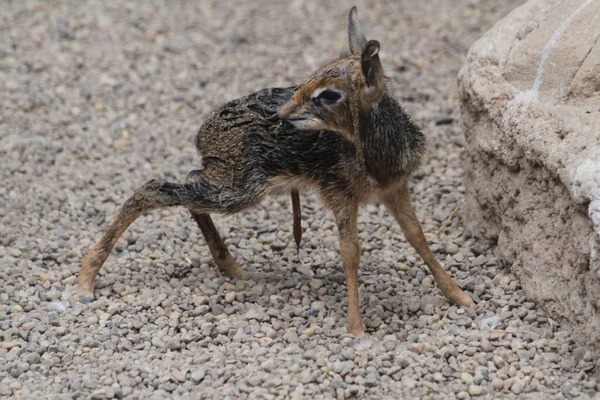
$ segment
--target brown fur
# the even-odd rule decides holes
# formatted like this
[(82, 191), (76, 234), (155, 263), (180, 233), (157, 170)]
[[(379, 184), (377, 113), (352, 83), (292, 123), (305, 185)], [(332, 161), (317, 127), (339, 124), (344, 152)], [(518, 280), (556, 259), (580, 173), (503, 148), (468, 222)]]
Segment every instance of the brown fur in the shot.
[[(81, 299), (92, 300), (95, 277), (119, 237), (135, 219), (145, 212), (160, 207), (183, 206), (188, 208), (201, 229), (216, 263), (223, 272), (235, 278), (244, 276), (243, 270), (232, 258), (211, 221), (209, 213), (232, 214), (255, 205), (268, 194), (282, 192), (294, 193), (299, 187), (310, 186), (318, 192), (325, 206), (332, 210), (339, 230), (341, 256), (348, 286), (348, 331), (357, 335), (364, 334), (359, 308), (358, 271), (360, 259), (357, 225), (358, 206), (380, 197), (401, 226), (408, 240), (426, 262), (443, 294), (452, 301), (463, 306), (471, 306), (473, 302), (470, 296), (457, 287), (430, 250), (410, 203), (409, 175), (419, 166), (424, 148), (424, 136), (397, 102), (388, 93), (379, 56), (379, 42), (368, 40), (361, 34), (354, 7), (349, 14), (349, 45), (351, 54), (327, 64), (298, 88), (266, 89), (223, 105), (210, 116), (198, 133), (196, 144), (203, 157), (203, 169), (191, 172), (184, 183), (152, 181), (141, 187), (125, 204), (100, 241), (90, 251), (83, 263), (79, 282)], [(298, 239), (297, 225), (293, 235)]]

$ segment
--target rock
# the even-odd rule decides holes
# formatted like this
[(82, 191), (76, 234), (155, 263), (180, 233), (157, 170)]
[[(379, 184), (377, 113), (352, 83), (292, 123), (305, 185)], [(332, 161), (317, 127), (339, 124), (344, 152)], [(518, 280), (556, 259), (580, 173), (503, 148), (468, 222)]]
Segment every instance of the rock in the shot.
[(103, 400), (113, 398), (108, 396), (110, 395), (107, 392), (106, 388), (102, 388), (92, 392), (91, 397), (92, 400)]
[(69, 304), (67, 302), (61, 301), (55, 301), (48, 304), (48, 308), (52, 310), (57, 310), (55, 311), (63, 312), (67, 310)]
[(274, 360), (271, 358), (270, 358), (261, 364), (261, 368), (265, 371), (267, 372), (271, 372), (276, 368)]
[(533, 368), (531, 366), (525, 365), (520, 368), (521, 372), (526, 375), (531, 375), (533, 372)]
[(576, 334), (587, 343), (600, 340), (600, 314), (592, 312), (600, 305), (600, 148), (597, 135), (600, 116), (600, 45), (597, 39), (600, 34), (600, 24), (595, 22), (600, 11), (600, 1), (529, 0), (502, 20), (472, 46), (459, 76), (459, 85), (466, 140), (466, 225), (474, 237), (485, 237), (498, 244), (496, 252), (516, 274), (528, 297), (542, 307), (578, 326)]
[(423, 353), (424, 348), (423, 344), (419, 343), (413, 343), (410, 348), (412, 352), (419, 354)]
[(461, 379), (465, 384), (469, 384), (469, 385), (473, 383), (473, 376), (470, 374), (466, 372), (463, 372), (461, 375)]
[(225, 294), (224, 300), (225, 302), (230, 304), (234, 302), (236, 298), (236, 293), (234, 292), (229, 292)]
[(407, 305), (409, 311), (413, 313), (415, 313), (418, 311), (419, 311), (421, 304), (420, 305), (420, 301), (417, 297), (416, 299), (411, 300)]
[(482, 339), (480, 343), (480, 347), (483, 351), (488, 352), (492, 352), (494, 348), (490, 341), (484, 338), (485, 339)]
[(303, 331), (303, 335), (304, 334), (310, 337), (314, 335), (316, 332), (316, 328), (315, 326), (311, 326)]
[(186, 371), (174, 370), (172, 371), (171, 372), (172, 378), (176, 381), (181, 382), (185, 382), (186, 378)]
[(523, 382), (517, 379), (516, 379), (511, 386), (510, 389), (513, 393), (518, 395), (519, 394), (522, 392), (523, 388)]
[(474, 380), (473, 380), (476, 385), (479, 385), (486, 379), (484, 375), (483, 375), (478, 372), (477, 372), (474, 377)]
[(197, 383), (201, 382), (204, 378), (205, 377), (205, 373), (203, 369), (194, 369), (193, 371), (192, 369), (190, 376), (193, 382)]
[(343, 388), (345, 387), (345, 383), (341, 380), (336, 378), (331, 383), (331, 387), (337, 390), (338, 389)]
[(13, 257), (19, 257), (22, 253), (19, 249), (15, 248), (9, 248), (8, 250), (8, 254)]
[(500, 369), (501, 368), (506, 364), (506, 361), (501, 357), (497, 355), (495, 355), (494, 357), (493, 355), (492, 361), (496, 367)]
[(407, 377), (402, 378), (402, 382), (401, 382), (403, 387), (410, 390), (415, 388), (417, 384), (417, 381), (414, 379), (410, 377), (406, 376)]
[(176, 338), (173, 338), (169, 340), (167, 344), (167, 348), (171, 350), (179, 350), (181, 347), (181, 342), (180, 340)]
[(308, 383), (312, 382), (313, 378), (311, 370), (307, 369), (308, 370), (303, 371), (300, 377), (300, 381), (304, 384), (308, 384)]
[(344, 367), (344, 363), (338, 360), (336, 360), (333, 364), (332, 368), (333, 372), (339, 374), (343, 371)]
[(469, 385), (468, 390), (469, 395), (474, 396), (478, 396), (484, 393), (484, 391), (483, 387), (476, 385)]
[(261, 321), (267, 319), (268, 319), (262, 310), (263, 309), (252, 308), (248, 310), (244, 316), (245, 318), (249, 320), (253, 319)]
[(449, 243), (446, 247), (446, 252), (453, 255), (458, 253), (460, 250), (460, 248), (454, 243)]
[(363, 338), (354, 345), (353, 348), (358, 351), (364, 351), (370, 349), (373, 344), (373, 340), (368, 338)]
[(503, 388), (504, 384), (502, 380), (497, 378), (494, 378), (492, 381), (492, 386), (494, 390), (500, 390)]
[(291, 328), (287, 330), (283, 336), (284, 339), (290, 343), (297, 342), (299, 339), (297, 332), (298, 331), (294, 328)]
[(261, 328), (261, 332), (265, 333), (266, 336), (273, 339), (277, 337), (278, 335), (277, 331), (274, 329), (270, 327), (266, 326), (262, 327)]
[(169, 316), (169, 326), (175, 328), (179, 325), (179, 321), (181, 317), (181, 313), (177, 312), (175, 312)]
[(292, 400), (304, 400), (305, 397), (304, 396), (301, 392), (295, 391), (289, 395), (289, 398)]
[(11, 369), (11, 375), (15, 378), (19, 378), (22, 374), (30, 370), (30, 365), (26, 362), (17, 362), (15, 366)]
[(260, 386), (263, 381), (261, 377), (258, 375), (252, 375), (252, 376), (248, 378), (247, 383), (248, 381), (248, 385), (253, 386), (255, 387)]
[[(501, 321), (500, 317), (496, 315), (495, 315), (488, 317), (484, 318), (480, 321), (480, 325), (482, 329), (488, 329), (492, 330), (497, 328)], [(496, 302), (500, 300), (496, 299), (495, 299)]]
[(518, 339), (513, 339), (511, 342), (511, 349), (515, 352), (523, 348), (523, 343)]
[(9, 350), (13, 348), (14, 347), (18, 346), (18, 343), (16, 342), (10, 341), (12, 342), (3, 342), (2, 344), (2, 348)]

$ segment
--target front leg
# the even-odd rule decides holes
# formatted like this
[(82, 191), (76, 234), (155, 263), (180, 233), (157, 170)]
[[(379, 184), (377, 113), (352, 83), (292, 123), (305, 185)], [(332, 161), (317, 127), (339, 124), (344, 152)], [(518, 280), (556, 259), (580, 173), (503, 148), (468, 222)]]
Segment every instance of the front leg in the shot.
[(442, 267), (428, 245), (420, 224), (412, 208), (410, 200), (410, 192), (407, 180), (399, 189), (386, 193), (383, 197), (385, 204), (400, 225), (408, 242), (413, 246), (428, 266), (438, 286), (446, 298), (459, 305), (465, 307), (470, 307), (474, 305), (472, 298), (458, 287), (452, 278)]
[(365, 335), (359, 305), (358, 280), (358, 271), (360, 260), (360, 247), (358, 239), (357, 220), (358, 204), (355, 199), (344, 199), (337, 201), (335, 206), (331, 207), (335, 217), (338, 229), (340, 240), (340, 248), (342, 261), (347, 283), (348, 297), (347, 329), (349, 333), (359, 336)]

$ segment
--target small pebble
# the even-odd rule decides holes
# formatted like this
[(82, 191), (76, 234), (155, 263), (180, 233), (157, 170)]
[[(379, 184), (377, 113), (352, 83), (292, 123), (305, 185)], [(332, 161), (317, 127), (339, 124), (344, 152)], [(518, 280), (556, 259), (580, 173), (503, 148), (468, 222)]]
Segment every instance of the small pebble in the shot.
[(315, 334), (317, 330), (316, 327), (312, 326), (303, 331), (303, 335), (304, 334), (310, 337), (314, 335)]
[(510, 389), (513, 393), (518, 395), (519, 394), (521, 393), (523, 389), (523, 385), (522, 381), (518, 380), (513, 381), (515, 382), (511, 385)]
[(225, 302), (230, 304), (234, 302), (236, 298), (236, 294), (233, 292), (229, 292), (227, 293), (226, 293), (224, 298)]
[(191, 372), (190, 376), (193, 382), (197, 383), (201, 382), (204, 378), (205, 377), (205, 373), (204, 370), (200, 369), (195, 369)]
[(502, 380), (497, 378), (494, 378), (492, 381), (492, 386), (494, 389), (495, 390), (502, 390), (504, 384)]
[(484, 389), (480, 386), (476, 385), (469, 385), (468, 390), (469, 395), (474, 396), (478, 396), (484, 393)]
[(412, 351), (417, 354), (419, 354), (423, 353), (424, 348), (423, 344), (419, 343), (415, 343), (411, 344), (411, 351)]

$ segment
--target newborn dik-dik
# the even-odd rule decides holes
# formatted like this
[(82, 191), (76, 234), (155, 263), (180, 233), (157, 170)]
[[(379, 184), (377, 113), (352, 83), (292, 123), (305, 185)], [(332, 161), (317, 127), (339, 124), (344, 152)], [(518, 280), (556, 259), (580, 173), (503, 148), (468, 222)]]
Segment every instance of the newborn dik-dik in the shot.
[(410, 202), (409, 176), (419, 165), (425, 141), (422, 133), (388, 91), (379, 56), (379, 42), (367, 40), (361, 32), (356, 15), (356, 8), (352, 8), (348, 17), (348, 27), (350, 55), (332, 61), (316, 72), (303, 84), (296, 88), (265, 89), (243, 98), (229, 102), (214, 112), (199, 131), (195, 144), (202, 155), (202, 169), (191, 172), (184, 184), (153, 180), (141, 187), (126, 202), (101, 239), (89, 252), (83, 263), (79, 280), (80, 297), (85, 301), (93, 299), (94, 279), (118, 239), (131, 223), (144, 213), (162, 207), (185, 206), (199, 226), (217, 265), (224, 273), (233, 278), (244, 278), (244, 270), (232, 257), (213, 224), (209, 213), (233, 214), (256, 205), (268, 194), (308, 187), (315, 189), (325, 205), (332, 210), (339, 232), (341, 257), (348, 287), (347, 330), (357, 336), (364, 333), (359, 307), (358, 274), (360, 255), (357, 226), (358, 205), (380, 198), (400, 225), (407, 239), (425, 261), (444, 295), (453, 302), (466, 307), (474, 305), (470, 296), (459, 288), (437, 260), (428, 245)]

